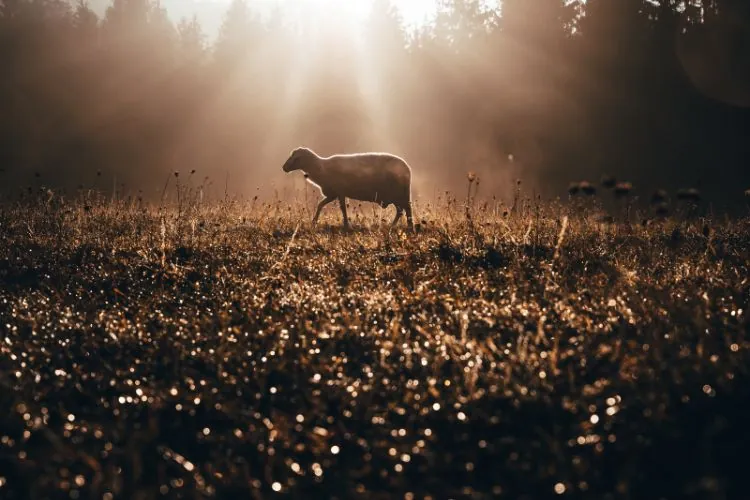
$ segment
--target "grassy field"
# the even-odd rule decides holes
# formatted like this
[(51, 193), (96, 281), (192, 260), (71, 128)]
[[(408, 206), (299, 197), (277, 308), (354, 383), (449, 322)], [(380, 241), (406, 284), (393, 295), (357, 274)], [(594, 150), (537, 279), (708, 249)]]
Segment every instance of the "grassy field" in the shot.
[(354, 231), (342, 232), (338, 210), (328, 209), (317, 230), (309, 227), (309, 213), (301, 204), (238, 202), (142, 209), (136, 203), (64, 202), (54, 197), (0, 209), (0, 412), (0, 497), (5, 498), (376, 498), (745, 498), (750, 457), (750, 314), (750, 221), (662, 220), (648, 224), (602, 223), (582, 218), (572, 206), (525, 207), (522, 212), (477, 205), (468, 215), (456, 201), (419, 206), (417, 234), (389, 230), (370, 206), (352, 206)]

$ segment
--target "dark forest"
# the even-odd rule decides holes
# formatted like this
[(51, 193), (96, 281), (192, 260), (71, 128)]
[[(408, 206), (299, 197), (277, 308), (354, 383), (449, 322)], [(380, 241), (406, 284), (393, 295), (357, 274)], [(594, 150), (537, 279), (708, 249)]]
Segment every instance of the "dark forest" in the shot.
[[(747, 5), (732, 1), (626, 1), (550, 2), (538, 0), (505, 0), (500, 12), (484, 9), (478, 0), (442, 1), (434, 23), (412, 33), (402, 27), (397, 10), (377, 0), (357, 37), (351, 37), (352, 25), (329, 12), (301, 13), (287, 6), (261, 16), (250, 2), (236, 1), (229, 5), (218, 36), (208, 37), (196, 17), (173, 24), (160, 3), (147, 0), (115, 0), (100, 19), (84, 1), (73, 5), (61, 0), (6, 0), (0, 3), (0, 110), (0, 164), (4, 196), (17, 196), (16, 191), (43, 186), (73, 190), (80, 186), (158, 199), (166, 174), (194, 171), (202, 180), (208, 175), (217, 193), (250, 196), (292, 186), (277, 171), (290, 149), (301, 144), (329, 154), (367, 150), (388, 150), (408, 158), (415, 167), (415, 192), (427, 198), (462, 181), (467, 171), (476, 171), (483, 181), (480, 196), (510, 197), (516, 177), (547, 199), (566, 195), (567, 184), (584, 180), (597, 184), (604, 174), (633, 183), (635, 195), (646, 200), (654, 190), (699, 189), (713, 210), (737, 209), (750, 182), (750, 110), (750, 27)], [(314, 24), (325, 17), (327, 30)]]

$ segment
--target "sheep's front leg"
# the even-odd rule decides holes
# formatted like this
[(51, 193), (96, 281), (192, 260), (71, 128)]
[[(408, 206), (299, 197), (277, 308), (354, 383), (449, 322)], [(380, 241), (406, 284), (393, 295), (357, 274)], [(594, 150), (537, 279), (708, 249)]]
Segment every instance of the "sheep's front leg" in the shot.
[(392, 222), (391, 225), (391, 227), (395, 226), (400, 219), (402, 215), (403, 211), (403, 209), (397, 206), (396, 208), (396, 212), (395, 217)]
[(350, 229), (346, 208), (346, 202), (345, 197), (340, 197), (339, 199), (341, 211), (342, 211), (343, 217), (344, 228), (349, 229)]
[(318, 206), (315, 214), (313, 218), (312, 224), (315, 225), (323, 208), (323, 207), (332, 202), (337, 198), (333, 197), (326, 197), (320, 202)]

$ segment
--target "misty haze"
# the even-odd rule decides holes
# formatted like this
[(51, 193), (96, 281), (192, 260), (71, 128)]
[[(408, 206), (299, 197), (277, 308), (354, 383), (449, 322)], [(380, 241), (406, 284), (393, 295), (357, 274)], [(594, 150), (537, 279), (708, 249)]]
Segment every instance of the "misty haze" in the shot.
[(0, 406), (0, 498), (267, 498), (532, 499), (542, 498), (745, 499), (750, 403), (750, 3), (733, 0), (0, 0)]

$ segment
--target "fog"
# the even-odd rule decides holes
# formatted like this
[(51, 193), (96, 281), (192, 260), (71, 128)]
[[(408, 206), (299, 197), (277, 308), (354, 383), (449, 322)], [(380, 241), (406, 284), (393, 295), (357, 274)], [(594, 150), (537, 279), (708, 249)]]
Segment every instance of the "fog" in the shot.
[(750, 63), (742, 57), (750, 43), (747, 13), (731, 2), (699, 2), (690, 6), (644, 2), (505, 0), (502, 12), (488, 9), (479, 0), (444, 1), (434, 22), (417, 30), (405, 29), (398, 11), (382, 0), (376, 0), (368, 17), (355, 21), (343, 10), (316, 8), (314, 3), (285, 2), (261, 17), (251, 2), (200, 4), (202, 16), (174, 23), (175, 14), (148, 0), (115, 0), (110, 6), (26, 1), (4, 2), (0, 8), (0, 59), (5, 75), (0, 85), (0, 180), (6, 200), (42, 186), (70, 191), (81, 187), (158, 200), (166, 179), (177, 170), (185, 183), (205, 184), (208, 197), (292, 196), (304, 186), (300, 177), (281, 173), (281, 166), (292, 149), (303, 144), (321, 155), (367, 151), (387, 151), (404, 157), (413, 168), (415, 196), (428, 202), (447, 190), (461, 197), (469, 171), (480, 176), (479, 197), (509, 200), (520, 178), (525, 193), (549, 199), (567, 196), (568, 183), (585, 179), (595, 183), (606, 173), (634, 183), (636, 195), (647, 199), (654, 189), (698, 188), (716, 209), (741, 207), (744, 190), (749, 187)]

